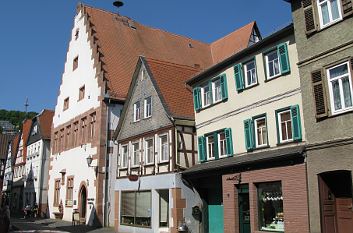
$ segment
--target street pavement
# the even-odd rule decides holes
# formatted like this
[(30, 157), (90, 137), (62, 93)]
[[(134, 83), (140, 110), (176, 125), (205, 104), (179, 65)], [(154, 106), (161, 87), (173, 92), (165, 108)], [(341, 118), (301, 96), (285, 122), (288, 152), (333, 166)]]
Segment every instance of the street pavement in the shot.
[(85, 232), (94, 233), (114, 233), (114, 228), (100, 228), (89, 226), (83, 225), (79, 225), (73, 226), (71, 222), (53, 219), (31, 219), (15, 218), (11, 218), (12, 230), (9, 232), (26, 232), (30, 233), (33, 232), (44, 233), (48, 232), (55, 233), (73, 232), (74, 233), (87, 233)]

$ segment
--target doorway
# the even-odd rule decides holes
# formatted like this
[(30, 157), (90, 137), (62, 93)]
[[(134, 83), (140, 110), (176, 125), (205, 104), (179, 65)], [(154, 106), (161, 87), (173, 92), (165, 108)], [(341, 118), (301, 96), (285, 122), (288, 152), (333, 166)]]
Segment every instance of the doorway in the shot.
[(250, 233), (250, 213), (249, 194), (249, 189), (248, 184), (244, 184), (237, 187), (238, 194), (238, 198), (239, 224), (239, 233)]
[(353, 228), (352, 195), (352, 179), (350, 171), (345, 171), (342, 170), (338, 171), (334, 171), (322, 173), (318, 175), (319, 190), (321, 219), (321, 225), (322, 233), (351, 233)]
[(81, 218), (85, 219), (86, 217), (87, 198), (87, 191), (85, 186), (82, 186), (80, 190), (79, 197), (79, 206), (80, 218)]

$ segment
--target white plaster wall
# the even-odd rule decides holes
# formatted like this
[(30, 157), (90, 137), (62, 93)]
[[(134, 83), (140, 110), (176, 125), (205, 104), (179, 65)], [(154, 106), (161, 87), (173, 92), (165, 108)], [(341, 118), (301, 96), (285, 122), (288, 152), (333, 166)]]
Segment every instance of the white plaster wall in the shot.
[[(235, 154), (244, 153), (246, 152), (245, 144), (244, 125), (243, 121), (263, 113), (267, 113), (268, 138), (270, 147), (277, 147), (277, 136), (275, 114), (275, 110), (297, 104), (299, 104), (302, 129), (302, 137), (305, 142), (305, 134), (302, 107), (302, 100), (300, 88), (300, 76), (296, 65), (298, 61), (296, 46), (293, 35), (280, 41), (259, 51), (255, 54), (250, 55), (235, 63), (245, 62), (255, 56), (256, 61), (258, 81), (259, 85), (251, 88), (243, 90), (240, 94), (236, 90), (233, 65), (219, 74), (226, 73), (228, 90), (228, 100), (224, 102), (203, 110), (196, 114), (196, 127), (198, 136), (224, 128), (232, 128), (233, 149)], [(272, 80), (265, 82), (265, 69), (263, 59), (263, 53), (283, 42), (287, 42), (291, 71), (289, 74), (281, 76)]]
[[(49, 201), (49, 209), (50, 217), (54, 218), (53, 212), (59, 212), (58, 207), (53, 207), (54, 195), (55, 179), (61, 179), (62, 177), (60, 172), (64, 169), (66, 170), (65, 179), (65, 184), (61, 185), (60, 192), (60, 200), (62, 200), (64, 211), (63, 219), (67, 221), (72, 221), (72, 213), (73, 209), (78, 209), (78, 200), (80, 188), (80, 185), (82, 181), (86, 182), (87, 186), (87, 199), (93, 199), (95, 204), (96, 196), (96, 187), (94, 186), (94, 182), (96, 178), (94, 168), (88, 167), (86, 159), (89, 155), (97, 154), (97, 148), (95, 147), (92, 148), (90, 143), (82, 147), (77, 147), (73, 149), (63, 152), (59, 154), (52, 155), (53, 161), (51, 162), (52, 170), (48, 172), (50, 176), (49, 185), (48, 197)], [(67, 177), (73, 175), (74, 177), (73, 202), (77, 204), (72, 207), (65, 207), (66, 193)], [(94, 206), (87, 204), (87, 208), (86, 221), (87, 224), (92, 224), (92, 219), (90, 219), (92, 212)], [(95, 165), (97, 161), (93, 161), (91, 165)]]
[(12, 158), (11, 153), (12, 155), (11, 146), (10, 144), (9, 148), (6, 163), (4, 174), (4, 181), (2, 190), (4, 191), (7, 190), (8, 181), (10, 181), (11, 182), (13, 177), (12, 176), (12, 163), (11, 165)]
[[(98, 99), (101, 93), (101, 89), (98, 85), (96, 74), (96, 70), (93, 66), (95, 61), (92, 58), (92, 52), (86, 31), (86, 27), (83, 19), (80, 12), (75, 18), (75, 22), (72, 31), (72, 35), (67, 54), (67, 59), (65, 65), (64, 72), (62, 76), (62, 82), (60, 87), (60, 91), (55, 109), (55, 114), (53, 118), (53, 122), (54, 128), (68, 121), (81, 113), (88, 111), (90, 109), (99, 107), (100, 103)], [(83, 100), (78, 101), (79, 95), (79, 89), (85, 84), (85, 96)], [(69, 108), (63, 112), (63, 106), (64, 100), (69, 96)], [(73, 71), (73, 59), (78, 56), (78, 68)], [(77, 40), (75, 40), (75, 34), (77, 29), (79, 29), (79, 36)]]

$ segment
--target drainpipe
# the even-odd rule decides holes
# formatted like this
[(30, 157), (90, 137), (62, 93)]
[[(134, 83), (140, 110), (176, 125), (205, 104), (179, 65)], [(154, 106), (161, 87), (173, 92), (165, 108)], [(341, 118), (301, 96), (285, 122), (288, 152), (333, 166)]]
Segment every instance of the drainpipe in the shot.
[(104, 188), (104, 226), (107, 227), (109, 223), (108, 218), (108, 206), (109, 208), (108, 200), (108, 196), (109, 188), (108, 190), (109, 178), (108, 174), (109, 160), (109, 155), (108, 150), (110, 141), (109, 136), (109, 129), (110, 115), (109, 108), (111, 100), (109, 97), (109, 96), (106, 95), (104, 100), (107, 106), (107, 111), (106, 130), (106, 134), (105, 153), (105, 168), (104, 175), (105, 175)]
[(43, 143), (41, 150), (41, 160), (40, 177), (39, 194), (39, 199), (38, 204), (37, 202), (39, 209), (40, 207), (40, 212), (42, 212), (41, 204), (42, 202), (42, 191), (44, 190), (43, 186), (44, 174), (45, 169), (44, 168), (46, 157), (44, 157), (44, 150), (45, 144), (45, 140), (42, 139), (42, 143)]

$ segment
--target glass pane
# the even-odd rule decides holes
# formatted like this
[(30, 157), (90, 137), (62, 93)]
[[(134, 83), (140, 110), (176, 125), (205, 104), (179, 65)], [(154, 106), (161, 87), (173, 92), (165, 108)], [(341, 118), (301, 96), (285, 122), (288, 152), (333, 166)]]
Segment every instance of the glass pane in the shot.
[(208, 138), (207, 136), (207, 143), (208, 151), (207, 151), (209, 158), (213, 158), (214, 157), (213, 150), (214, 140), (213, 136), (209, 136)]
[(337, 80), (331, 82), (333, 94), (334, 102), (334, 106), (335, 110), (339, 110), (342, 109), (341, 99), (339, 87), (339, 81)]
[(262, 230), (269, 231), (284, 232), (284, 221), (283, 204), (283, 200), (281, 184), (280, 182), (272, 182), (270, 183), (263, 183), (258, 185), (259, 217), (260, 229)]
[(215, 102), (221, 100), (221, 88), (220, 81), (219, 79), (213, 82), (214, 94)]
[(224, 134), (223, 132), (219, 134), (219, 139), (220, 153), (221, 157), (223, 155), (225, 155), (227, 154), (226, 150), (226, 146), (225, 133)]
[(136, 225), (145, 226), (150, 226), (151, 224), (151, 216), (152, 212), (151, 207), (151, 192), (149, 191), (145, 191), (141, 192), (137, 192), (136, 195), (136, 224), (135, 222)]
[(257, 136), (257, 140), (258, 146), (260, 146), (266, 144), (267, 144), (267, 140), (266, 123), (265, 118), (260, 119), (256, 120)]
[(343, 79), (342, 77), (343, 92), (344, 96), (344, 100), (345, 106), (346, 108), (351, 107), (352, 107), (352, 99), (351, 90), (350, 86), (351, 86), (349, 81), (349, 77), (344, 77)]
[(329, 70), (330, 78), (331, 79), (335, 78), (336, 77), (348, 74), (348, 68), (347, 64), (346, 64), (339, 66)]
[(329, 11), (328, 7), (327, 2), (326, 2), (322, 4), (321, 7), (321, 11), (322, 15), (323, 25), (325, 25), (330, 22), (329, 15)]
[(159, 208), (160, 218), (159, 222), (160, 227), (168, 227), (168, 221), (169, 203), (169, 190), (161, 190), (159, 191), (160, 199), (160, 210)]
[(135, 203), (135, 193), (133, 192), (122, 192), (121, 203), (121, 213), (122, 223), (131, 225), (134, 224), (134, 215), (135, 209), (134, 211)]
[(339, 18), (340, 17), (338, 4), (338, 0), (331, 0), (331, 6), (332, 20), (335, 20)]

